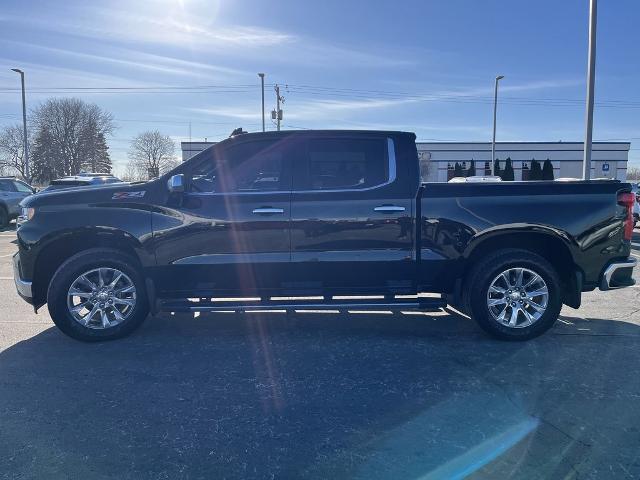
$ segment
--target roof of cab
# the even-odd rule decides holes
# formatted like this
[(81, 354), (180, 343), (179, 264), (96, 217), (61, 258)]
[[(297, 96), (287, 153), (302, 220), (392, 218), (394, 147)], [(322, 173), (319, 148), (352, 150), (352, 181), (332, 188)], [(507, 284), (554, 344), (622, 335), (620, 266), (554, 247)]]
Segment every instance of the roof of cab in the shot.
[(415, 133), (402, 131), (370, 130), (351, 130), (329, 129), (307, 129), (303, 130), (285, 130), (277, 131), (255, 132), (243, 133), (231, 136), (229, 139), (234, 138), (263, 138), (282, 137), (292, 135), (334, 136), (337, 135), (355, 135), (370, 136), (374, 135), (379, 136), (412, 136), (415, 140)]

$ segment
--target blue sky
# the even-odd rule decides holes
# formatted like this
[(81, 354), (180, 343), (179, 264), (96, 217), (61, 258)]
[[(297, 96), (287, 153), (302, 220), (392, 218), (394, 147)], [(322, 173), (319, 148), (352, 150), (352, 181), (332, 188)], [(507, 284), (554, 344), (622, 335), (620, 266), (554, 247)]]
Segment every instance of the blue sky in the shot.
[[(491, 136), (493, 77), (502, 73), (498, 126), (498, 141), (579, 141), (583, 140), (588, 0), (526, 0), (350, 1), (273, 1), (160, 0), (56, 1), (4, 0), (0, 15), (0, 125), (20, 121), (20, 96), (15, 90), (19, 77), (8, 69), (16, 66), (26, 71), (29, 107), (51, 96), (75, 96), (96, 103), (113, 113), (118, 128), (108, 142), (117, 171), (125, 166), (130, 138), (142, 131), (155, 128), (179, 141), (189, 139), (189, 122), (192, 140), (225, 138), (236, 125), (251, 131), (260, 129), (260, 93), (258, 72), (266, 72), (266, 112), (275, 106), (272, 83), (283, 84), (285, 128), (371, 128), (411, 130), (424, 140), (489, 141)], [(600, 1), (598, 23), (598, 48), (594, 140), (631, 140), (631, 162), (640, 165), (640, 31), (637, 27), (640, 8), (638, 0)], [(268, 118), (268, 129), (275, 128)]]

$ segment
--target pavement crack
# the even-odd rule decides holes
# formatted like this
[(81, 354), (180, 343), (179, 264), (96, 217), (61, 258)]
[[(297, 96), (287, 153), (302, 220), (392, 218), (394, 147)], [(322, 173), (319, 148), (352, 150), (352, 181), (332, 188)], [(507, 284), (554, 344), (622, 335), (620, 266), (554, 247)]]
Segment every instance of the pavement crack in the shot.
[(575, 437), (553, 423), (541, 416), (533, 414), (529, 414), (534, 418), (538, 420), (542, 423), (552, 428), (565, 436), (575, 442), (585, 447), (590, 448), (592, 447), (592, 444), (586, 442), (580, 439)]

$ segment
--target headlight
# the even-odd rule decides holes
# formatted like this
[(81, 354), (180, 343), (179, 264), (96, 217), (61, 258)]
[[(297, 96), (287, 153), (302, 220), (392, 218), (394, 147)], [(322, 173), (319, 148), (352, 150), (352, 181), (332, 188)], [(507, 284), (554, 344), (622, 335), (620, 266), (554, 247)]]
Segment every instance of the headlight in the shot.
[(32, 219), (35, 214), (35, 209), (33, 208), (29, 208), (23, 207), (22, 210), (21, 216), (23, 220), (24, 221), (28, 221)]

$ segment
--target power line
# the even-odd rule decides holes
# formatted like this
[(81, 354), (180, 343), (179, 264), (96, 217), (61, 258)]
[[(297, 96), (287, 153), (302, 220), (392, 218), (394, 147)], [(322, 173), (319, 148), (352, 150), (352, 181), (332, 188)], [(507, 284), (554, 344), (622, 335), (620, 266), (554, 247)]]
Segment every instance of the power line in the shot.
[[(289, 90), (314, 96), (324, 96), (344, 98), (389, 99), (404, 99), (416, 101), (437, 101), (459, 103), (491, 103), (490, 95), (484, 95), (457, 93), (436, 94), (430, 93), (343, 88), (324, 86), (296, 84), (288, 85)], [(54, 87), (33, 87), (28, 90), (33, 93), (146, 93), (163, 94), (186, 93), (242, 93), (254, 90), (256, 85), (250, 84), (232, 84), (228, 85), (159, 86), (124, 86), (102, 87), (78, 86)], [(582, 108), (583, 100), (566, 98), (546, 98), (505, 96), (503, 102), (507, 104), (529, 106), (578, 106)], [(640, 108), (640, 102), (621, 100), (603, 100), (596, 103), (599, 107), (616, 108)], [(0, 87), (0, 93), (14, 93), (20, 90), (13, 87)]]

